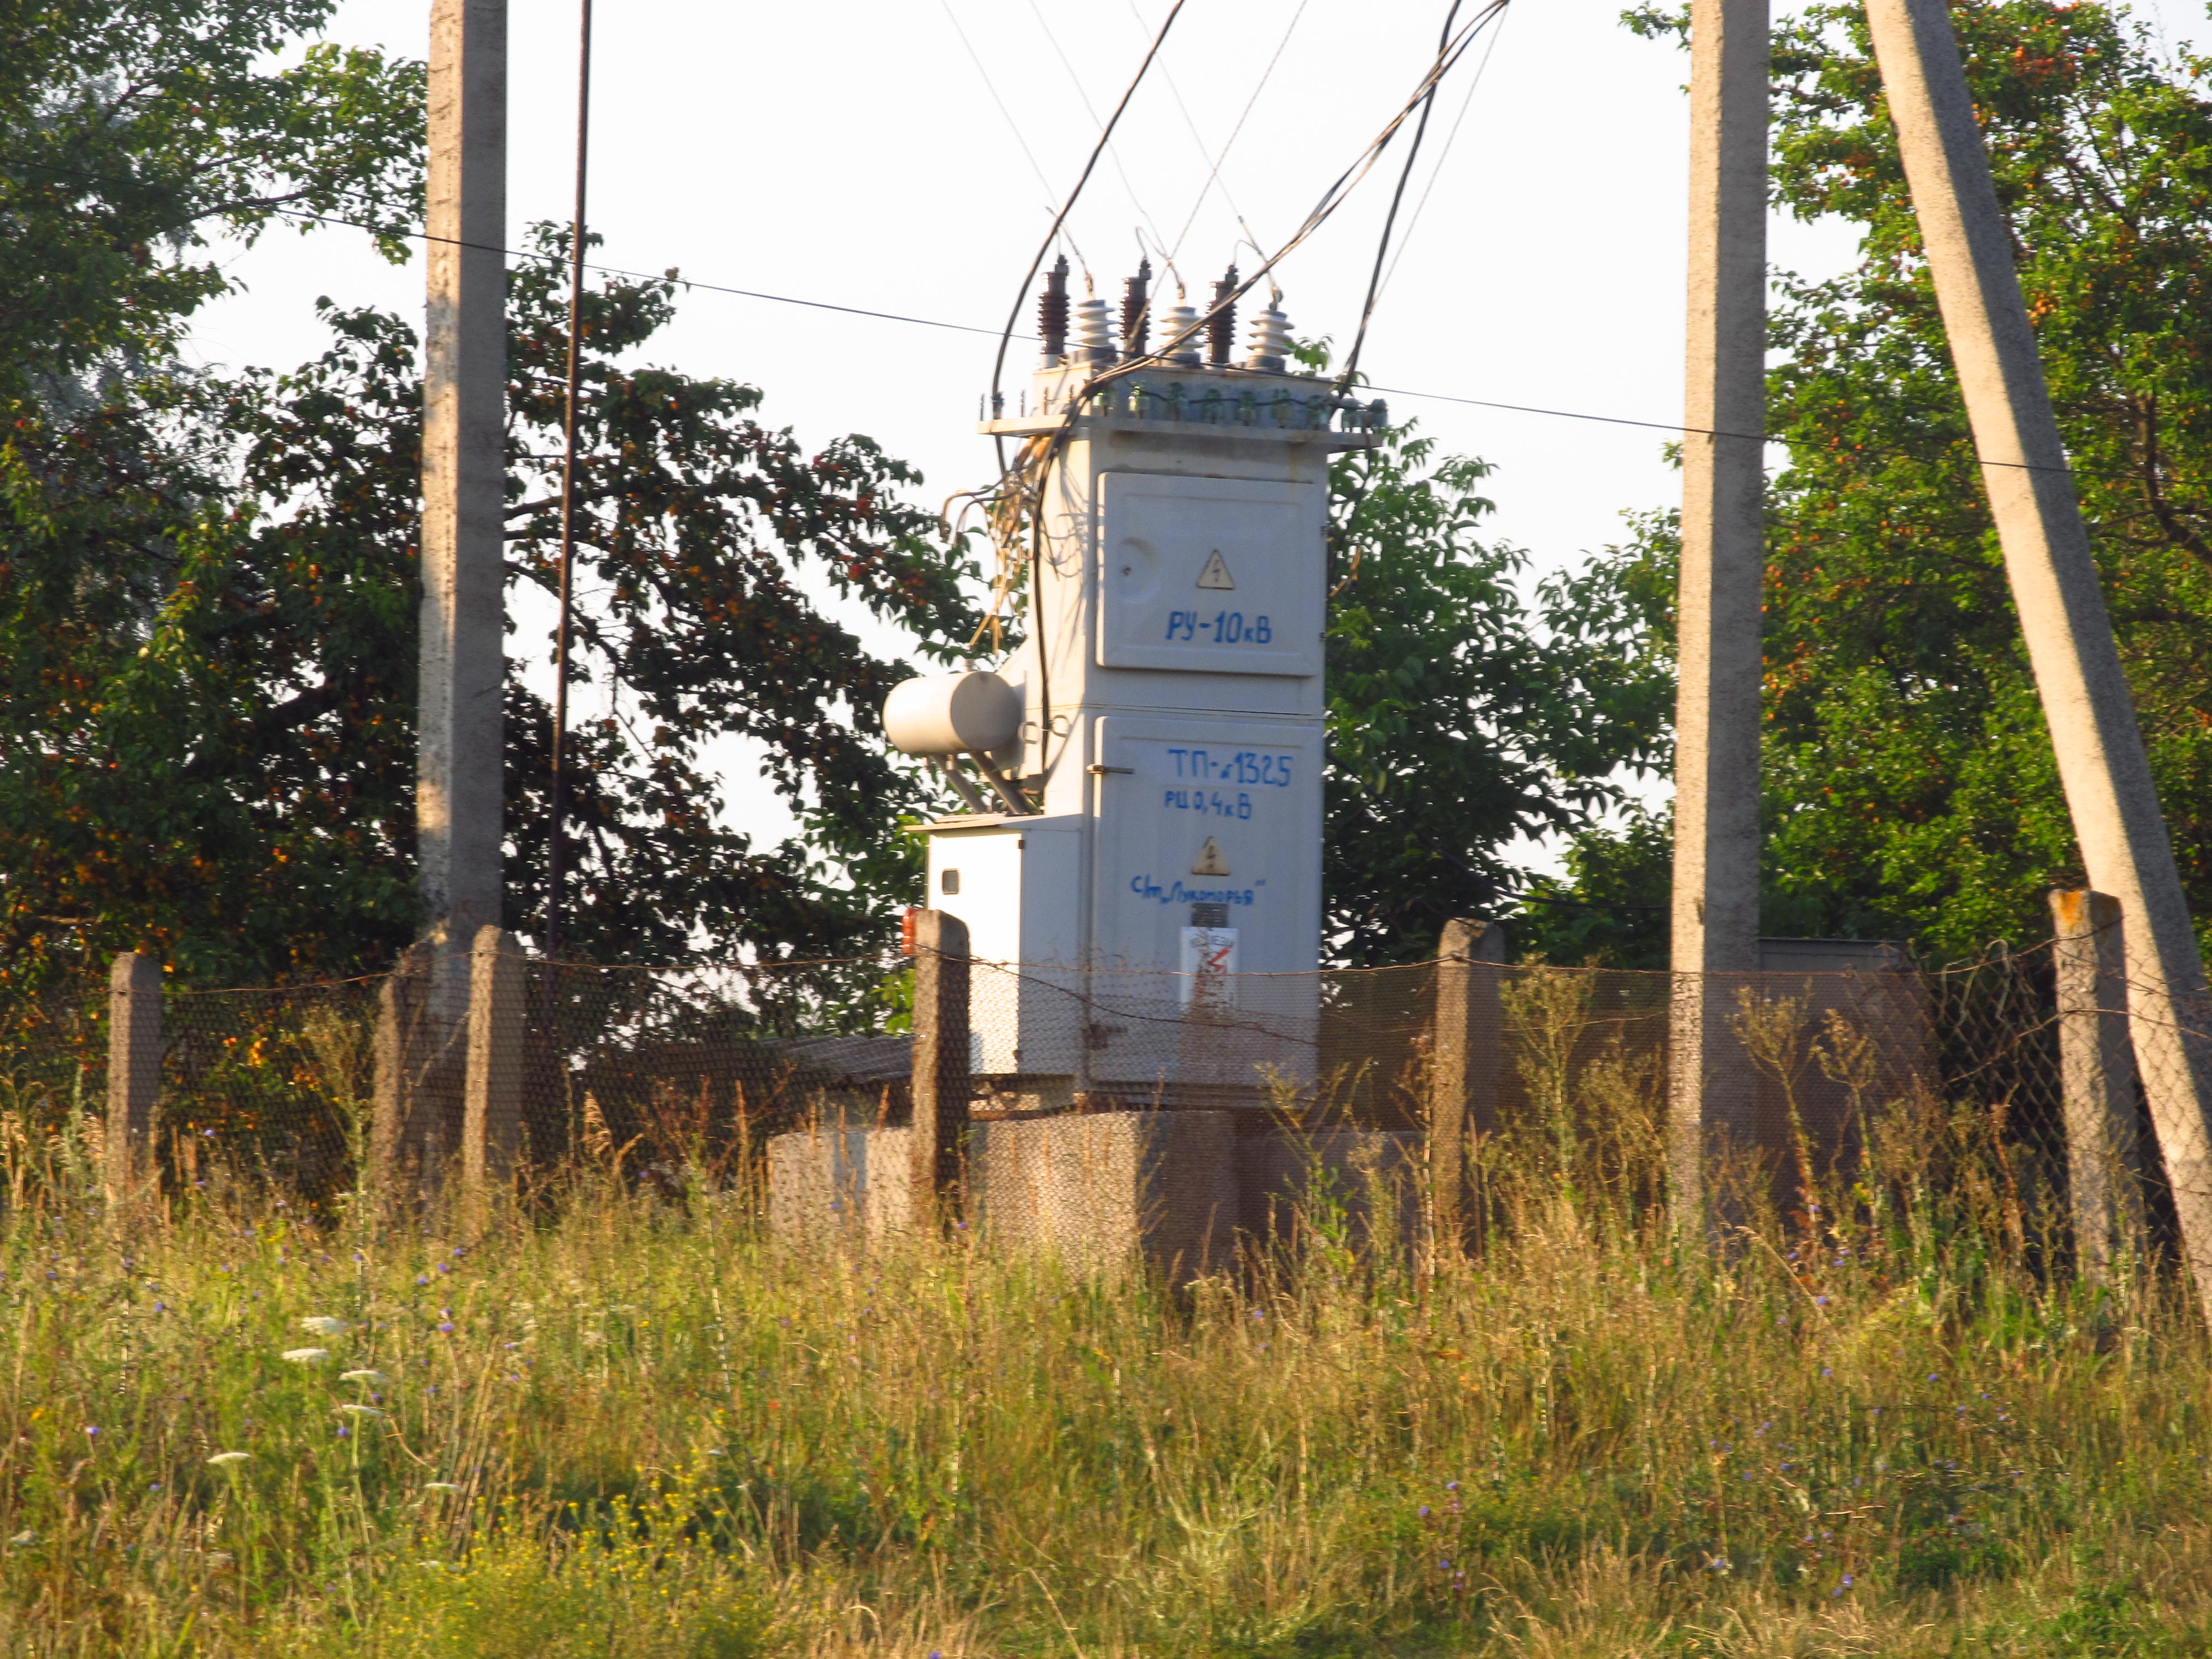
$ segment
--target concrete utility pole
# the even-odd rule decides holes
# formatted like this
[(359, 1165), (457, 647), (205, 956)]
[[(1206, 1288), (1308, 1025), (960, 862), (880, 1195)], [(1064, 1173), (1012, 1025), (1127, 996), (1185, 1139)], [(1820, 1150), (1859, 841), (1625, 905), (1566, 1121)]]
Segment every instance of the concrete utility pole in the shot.
[(500, 922), (503, 680), (504, 285), (507, 9), (505, 0), (433, 0), (428, 70), (428, 284), (425, 344), (417, 822), (420, 891), (427, 925), (443, 928), (451, 951), (466, 954), (479, 927)]
[(1758, 969), (1765, 309), (1769, 45), (1768, 0), (1692, 0), (1686, 374), (1680, 586), (1672, 951), (1674, 985), (1670, 1053), (1670, 1163), (1678, 1218), (1692, 1225), (1704, 1209), (1703, 1156), (1717, 1139), (1746, 1148), (1753, 1145), (1754, 1085), (1747, 1059), (1731, 1031), (1735, 984), (1717, 976)]
[(2185, 1251), (2207, 1320), (2212, 1320), (2212, 1162), (2207, 1148), (2208, 1082), (2212, 1082), (2212, 1000), (2069, 473), (1944, 0), (1869, 0), (1867, 14), (1900, 152), (2067, 799), (2091, 886), (2118, 901), (2124, 940), (2130, 1024), (2141, 1081), (2164, 1158)]
[(2085, 890), (2061, 890), (2050, 894), (2054, 921), (2053, 961), (2068, 1166), (2068, 1188), (2075, 1225), (2076, 1272), (2094, 1283), (2108, 1282), (2115, 1257), (2136, 1249), (2144, 1224), (2139, 1187), (2137, 1101), (2129, 1045), (2123, 920), (2118, 903), (2107, 895)]

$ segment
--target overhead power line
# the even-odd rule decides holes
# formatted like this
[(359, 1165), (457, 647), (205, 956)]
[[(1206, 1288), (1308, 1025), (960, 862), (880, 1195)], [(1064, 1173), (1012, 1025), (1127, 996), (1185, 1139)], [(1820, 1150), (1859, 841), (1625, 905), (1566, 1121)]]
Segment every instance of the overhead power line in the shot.
[[(1218, 187), (1227, 207), (1249, 239), (1253, 234), (1220, 175), (1224, 163), (1266, 88), (1310, 0), (1300, 0), (1281, 38), (1262, 69), (1258, 82), (1218, 154), (1210, 154), (1172, 76), (1164, 68), (1161, 74), (1203, 159), (1210, 161), (1209, 171), (1172, 246), (1164, 250), (1165, 260), (1170, 269), (1209, 192)], [(1142, 17), (1130, 0), (1130, 10), (1142, 28)]]
[(1443, 147), (1409, 219), (1405, 234), (1399, 238), (1382, 284), (1385, 290), (1410, 245), (1429, 199), (1441, 177), (1474, 100), (1510, 17), (1503, 17), (1491, 33), (1482, 57), (1471, 76), (1459, 111), (1444, 141)]
[[(981, 326), (710, 283), (661, 271), (652, 272), (587, 262), (584, 269), (599, 274), (648, 282), (667, 281), (682, 288), (945, 331), (1026, 340), (1035, 337)], [(1379, 393), (1538, 416), (1620, 426), (1687, 435), (1706, 435), (1786, 444), (1787, 439), (1771, 434), (1750, 434), (1688, 426), (1680, 422), (1661, 421), (1477, 398), (1462, 395), (1376, 385), (1366, 389)], [(511, 258), (568, 266), (567, 256), (433, 236), (425, 231), (280, 207), (270, 210), (281, 216), (411, 240), (495, 252)], [(2094, 476), (2133, 476), (2126, 469), (2051, 468), (2032, 463), (2002, 461), (1976, 456), (1978, 465)], [(1900, 448), (1869, 447), (1864, 453), (1924, 459), (1919, 453)], [(9, 162), (67, 174), (70, 171), (14, 157)]]
[[(671, 271), (650, 272), (586, 261), (583, 269), (595, 273), (648, 282), (668, 281), (688, 289), (711, 292), (953, 331), (968, 332), (998, 337), (1001, 330), (738, 288), (673, 275)], [(511, 258), (566, 265), (568, 260), (563, 256), (435, 237), (417, 230), (396, 231), (391, 227), (288, 209), (276, 209), (280, 216), (399, 236), (422, 242), (439, 241), (459, 246), (500, 252)]]
[[(1094, 124), (1100, 122), (1097, 112), (1082, 80), (1045, 15), (1034, 0), (1029, 0), (1029, 8), (1066, 72), (1084, 108)], [(1131, 201), (1158, 242), (1159, 236), (1158, 227), (1129, 177), (1118, 148), (1108, 143), (1106, 151)]]
[[(643, 281), (670, 281), (684, 288), (947, 331), (1001, 337), (1003, 330), (755, 290), (680, 276), (588, 263), (584, 268), (597, 273)], [(1782, 443), (1787, 440), (1771, 434), (1748, 434), (1688, 426), (1678, 422), (1658, 421), (1492, 400), (1416, 389), (1374, 385), (1366, 389), (1378, 393), (1545, 417), (1620, 426), (1688, 435), (1707, 435)], [(433, 236), (421, 230), (395, 231), (392, 227), (279, 208), (282, 216), (388, 234), (398, 234), (414, 240), (479, 248), (489, 246)], [(531, 250), (494, 248), (512, 258), (567, 265), (566, 258)], [(1999, 461), (1977, 456), (1979, 465), (2073, 473), (2081, 468), (2045, 468), (2036, 464)], [(1876, 448), (1867, 453), (1914, 457), (1917, 452)], [(1028, 340), (1036, 337), (1015, 333), (1004, 337)]]

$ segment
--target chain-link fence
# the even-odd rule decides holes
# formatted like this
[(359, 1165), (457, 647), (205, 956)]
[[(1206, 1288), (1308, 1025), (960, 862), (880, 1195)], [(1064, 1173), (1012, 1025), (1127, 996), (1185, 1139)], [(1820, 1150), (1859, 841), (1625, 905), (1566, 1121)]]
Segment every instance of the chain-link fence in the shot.
[[(1416, 1169), (1445, 1092), (1457, 1100), (1473, 1163), (1509, 1155), (1659, 1197), (1669, 1129), (1669, 1074), (1689, 1030), (1701, 1037), (1705, 1125), (1766, 1170), (1778, 1203), (1799, 1203), (1874, 1156), (1873, 1126), (1917, 1113), (1923, 1147), (1967, 1135), (1999, 1162), (2008, 1227), (2059, 1250), (2087, 1188), (2103, 1177), (2114, 1222), (2172, 1234), (2175, 1212), (2148, 1114), (2160, 1079), (2134, 1078), (2123, 981), (2075, 1013), (2101, 1026), (2101, 1071), (2086, 1073), (2062, 1044), (2057, 952), (2049, 946), (1940, 971), (1912, 970), (1892, 957), (1689, 981), (1669, 974), (1468, 962), (1283, 976), (976, 963), (968, 967), (957, 1120), (986, 1143), (992, 1125), (1108, 1113), (1218, 1113), (1243, 1139), (1279, 1133), (1389, 1135), (1388, 1156)], [(226, 1182), (257, 1182), (319, 1206), (358, 1188), (413, 1198), (544, 1178), (592, 1161), (643, 1183), (732, 1182), (785, 1133), (842, 1136), (836, 1158), (865, 1163), (866, 1136), (907, 1124), (914, 1112), (913, 1043), (912, 964), (898, 958), (668, 969), (550, 964), (492, 951), (416, 954), (392, 975), (280, 989), (160, 992), (155, 1060), (132, 1108), (116, 1000), (111, 986), (74, 984), (6, 1010), (0, 1132), (15, 1186), (69, 1155), (126, 1174), (112, 1149), (140, 1111), (144, 1182), (175, 1195)], [(2085, 1130), (2079, 1097), (2094, 1084), (2103, 1118)]]

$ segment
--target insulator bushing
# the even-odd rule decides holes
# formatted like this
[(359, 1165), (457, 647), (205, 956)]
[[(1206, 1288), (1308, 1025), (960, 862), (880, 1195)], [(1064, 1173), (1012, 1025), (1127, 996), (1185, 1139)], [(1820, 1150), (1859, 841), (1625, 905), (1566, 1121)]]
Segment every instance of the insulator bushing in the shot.
[(1201, 335), (1196, 329), (1199, 314), (1194, 307), (1182, 304), (1166, 312), (1163, 323), (1163, 347), (1183, 336), (1169, 351), (1167, 362), (1177, 368), (1196, 368), (1203, 365), (1200, 341)]
[(1235, 342), (1236, 319), (1233, 299), (1238, 286), (1238, 272), (1232, 264), (1223, 279), (1214, 285), (1213, 306), (1210, 312), (1206, 330), (1208, 339), (1208, 365), (1217, 368), (1228, 368), (1231, 363)]
[(1279, 373), (1286, 368), (1290, 354), (1290, 325), (1287, 317), (1279, 307), (1272, 307), (1255, 314), (1251, 322), (1246, 368)]
[(1089, 365), (1109, 365), (1117, 361), (1112, 321), (1107, 302), (1093, 296), (1078, 302), (1074, 308), (1079, 360)]
[(1132, 358), (1145, 356), (1149, 330), (1149, 287), (1152, 271), (1148, 258), (1141, 260), (1138, 275), (1125, 281), (1121, 314), (1121, 344), (1124, 356)]
[(1068, 263), (1063, 253), (1048, 274), (1046, 286), (1038, 295), (1038, 330), (1042, 343), (1042, 359), (1045, 367), (1056, 367), (1066, 356), (1069, 316), (1069, 300), (1066, 289)]

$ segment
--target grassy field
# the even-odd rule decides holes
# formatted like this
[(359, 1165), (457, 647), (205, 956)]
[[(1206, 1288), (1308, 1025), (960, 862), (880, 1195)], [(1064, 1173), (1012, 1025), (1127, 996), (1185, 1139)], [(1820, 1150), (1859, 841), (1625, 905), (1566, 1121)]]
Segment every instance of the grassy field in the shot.
[(1863, 1183), (1796, 1218), (1753, 1213), (1717, 1248), (1672, 1241), (1640, 1202), (1631, 1157), (1577, 1157), (1552, 1135), (1487, 1153), (1488, 1245), (1474, 1262), (1426, 1273), (1391, 1247), (1356, 1254), (1334, 1205), (1317, 1203), (1297, 1243), (1244, 1276), (1085, 1283), (960, 1244), (801, 1260), (766, 1241), (744, 1193), (649, 1197), (583, 1170), (538, 1221), (507, 1220), (476, 1237), (341, 1213), (316, 1224), (217, 1179), (176, 1215), (120, 1230), (101, 1213), (82, 1146), (12, 1131), (0, 1289), (0, 1650), (13, 1655), (739, 1656), (1499, 1655), (2162, 1655), (2212, 1651), (2212, 1437), (2204, 1340), (2171, 1284), (2147, 1275), (2094, 1290), (2039, 1267), (2033, 1222), (1977, 1129), (1932, 1109), (1891, 1115)]

